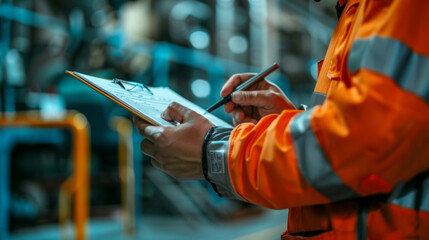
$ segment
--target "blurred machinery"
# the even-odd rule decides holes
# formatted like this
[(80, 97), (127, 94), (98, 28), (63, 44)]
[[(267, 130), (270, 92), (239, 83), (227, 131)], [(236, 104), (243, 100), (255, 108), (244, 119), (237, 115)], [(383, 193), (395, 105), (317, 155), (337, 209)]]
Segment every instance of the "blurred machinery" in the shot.
[[(152, 168), (139, 151), (140, 138), (129, 122), (131, 114), (63, 73), (68, 69), (108, 78), (118, 77), (156, 86), (168, 86), (204, 108), (216, 100), (223, 84), (232, 74), (240, 72), (255, 72), (275, 61), (281, 65), (281, 72), (269, 77), (286, 92), (296, 104), (308, 102), (317, 72), (317, 61), (322, 58), (336, 22), (335, 13), (324, 6), (315, 7), (313, 1), (293, 0), (108, 0), (78, 1), (56, 0), (0, 0), (0, 111), (3, 117), (16, 112), (34, 110), (47, 122), (65, 118), (70, 108), (84, 115), (90, 125), (90, 156), (89, 217), (119, 219), (123, 224), (124, 236), (137, 236), (136, 227), (146, 215), (179, 216), (191, 227), (202, 222), (213, 222), (253, 215), (262, 211), (251, 206), (218, 198), (211, 188), (204, 182), (179, 182)], [(73, 154), (70, 133), (60, 129), (49, 131), (23, 129), (15, 134), (33, 134), (10, 146), (7, 169), (1, 169), (8, 177), (7, 184), (0, 187), (10, 189), (9, 196), (0, 196), (1, 203), (7, 203), (7, 220), (0, 218), (0, 224), (8, 234), (0, 235), (1, 239), (31, 227), (65, 223), (69, 213), (61, 211), (60, 199), (67, 202), (67, 194), (60, 194), (65, 188), (64, 182), (76, 166), (70, 164)], [(228, 121), (229, 117), (220, 109), (214, 113)], [(11, 128), (2, 123), (0, 127), (2, 131)], [(320, 4), (327, 5), (335, 1), (330, 0)], [(52, 239), (62, 236), (59, 231)], [(76, 204), (70, 211), (78, 211)]]

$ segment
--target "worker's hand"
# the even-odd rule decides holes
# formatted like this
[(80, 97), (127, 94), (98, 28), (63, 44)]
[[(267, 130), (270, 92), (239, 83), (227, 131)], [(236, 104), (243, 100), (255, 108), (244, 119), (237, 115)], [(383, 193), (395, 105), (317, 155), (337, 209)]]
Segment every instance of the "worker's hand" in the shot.
[[(256, 123), (261, 118), (270, 114), (277, 114), (286, 109), (296, 109), (293, 104), (279, 88), (278, 86), (266, 80), (262, 80), (254, 85), (248, 90), (244, 91), (239, 91), (232, 94), (232, 101), (224, 105), (225, 112), (230, 113), (233, 119), (234, 124), (236, 125), (243, 122), (251, 122)], [(255, 74), (235, 74), (225, 83), (221, 91), (221, 96), (224, 97), (231, 93), (234, 88), (254, 75)]]
[(175, 121), (181, 124), (175, 127), (161, 126), (154, 126), (149, 124), (135, 115), (133, 121), (140, 134), (145, 138), (141, 143), (141, 151), (145, 154), (152, 158), (152, 164), (156, 167), (170, 175), (178, 179), (204, 179), (201, 163), (202, 155), (202, 146), (206, 133), (214, 125), (201, 115), (177, 103), (173, 102), (162, 114), (161, 116), (168, 121)]

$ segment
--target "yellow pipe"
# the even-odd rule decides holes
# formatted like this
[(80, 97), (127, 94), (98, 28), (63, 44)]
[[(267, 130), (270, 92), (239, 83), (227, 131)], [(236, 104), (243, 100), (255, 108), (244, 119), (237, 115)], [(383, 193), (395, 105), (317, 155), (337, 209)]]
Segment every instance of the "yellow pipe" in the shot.
[(61, 184), (61, 185), (59, 193), (59, 206), (58, 204), (59, 212), (59, 221), (60, 235), (60, 239), (68, 239), (69, 234), (68, 233), (68, 228), (67, 224), (71, 216), (70, 213), (71, 199), (72, 195), (75, 191), (74, 185), (74, 181), (73, 177), (71, 177)]
[[(89, 203), (88, 199), (89, 187), (89, 149), (90, 145), (89, 138), (89, 125), (84, 115), (75, 111), (67, 111), (65, 117), (58, 119), (44, 119), (39, 111), (27, 111), (29, 112), (0, 113), (0, 127), (16, 127), (49, 128), (65, 128), (71, 131), (74, 139), (73, 143), (74, 173), (61, 187), (63, 191), (69, 191), (74, 192), (75, 196), (74, 201), (74, 217), (76, 232), (76, 240), (84, 240), (86, 237), (86, 223), (89, 213)], [(60, 216), (64, 216), (64, 214), (60, 209)], [(65, 216), (68, 216), (66, 211)]]
[(111, 127), (118, 132), (119, 146), (118, 150), (119, 160), (119, 174), (121, 182), (121, 194), (122, 210), (123, 230), (126, 235), (131, 236), (135, 236), (135, 183), (133, 161), (133, 157), (132, 130), (133, 126), (130, 120), (126, 118), (122, 117), (113, 117), (110, 122)]

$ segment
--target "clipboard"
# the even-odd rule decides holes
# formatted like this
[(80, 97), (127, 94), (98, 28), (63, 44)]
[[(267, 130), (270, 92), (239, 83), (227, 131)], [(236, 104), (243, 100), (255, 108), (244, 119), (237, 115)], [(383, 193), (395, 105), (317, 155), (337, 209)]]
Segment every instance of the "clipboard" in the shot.
[[(168, 87), (147, 87), (139, 83), (117, 79), (108, 79), (96, 77), (73, 71), (66, 71), (66, 73), (74, 77), (106, 97), (153, 125), (170, 126), (177, 126), (173, 123), (165, 120), (161, 117), (161, 113), (167, 108), (170, 103), (174, 101), (202, 115), (206, 112), (204, 109), (186, 99)], [(216, 126), (231, 127), (231, 125), (210, 113), (203, 115)]]

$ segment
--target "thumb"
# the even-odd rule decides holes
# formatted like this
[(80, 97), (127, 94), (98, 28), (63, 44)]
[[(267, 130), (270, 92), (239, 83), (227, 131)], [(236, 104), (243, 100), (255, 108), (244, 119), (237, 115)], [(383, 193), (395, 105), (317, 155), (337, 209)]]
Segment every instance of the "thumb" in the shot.
[(268, 104), (272, 104), (270, 99), (266, 91), (237, 91), (239, 92), (234, 92), (232, 95), (232, 101), (236, 104), (243, 106), (248, 106), (263, 107), (267, 105)]
[(193, 111), (176, 102), (171, 102), (173, 103), (170, 103), (166, 110), (165, 109), (163, 113), (162, 111), (161, 117), (168, 121), (173, 122), (183, 123), (183, 122), (188, 120), (191, 114), (194, 113)]

